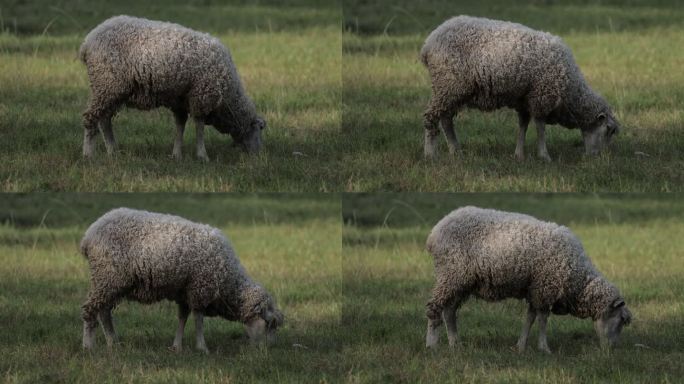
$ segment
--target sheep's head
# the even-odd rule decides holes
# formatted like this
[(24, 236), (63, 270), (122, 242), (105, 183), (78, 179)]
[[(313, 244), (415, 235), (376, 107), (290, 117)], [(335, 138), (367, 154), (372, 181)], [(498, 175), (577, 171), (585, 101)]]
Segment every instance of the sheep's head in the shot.
[(235, 143), (240, 146), (250, 154), (258, 154), (262, 146), (261, 131), (266, 128), (266, 121), (258, 115), (243, 132), (237, 137), (234, 136)]
[(277, 308), (273, 298), (261, 287), (256, 287), (254, 292), (249, 296), (257, 300), (251, 300), (245, 304), (249, 306), (244, 317), (244, 326), (251, 342), (273, 344), (275, 341), (275, 336), (277, 329), (284, 323), (284, 316), (281, 311)]
[(610, 144), (612, 137), (618, 133), (620, 129), (619, 124), (612, 114), (610, 110), (606, 109), (605, 111), (599, 112), (594, 121), (588, 129), (583, 129), (582, 131), (585, 147), (585, 153), (588, 155), (598, 155), (606, 146)]
[(601, 316), (594, 320), (594, 327), (601, 343), (602, 347), (612, 347), (616, 345), (623, 327), (631, 322), (632, 315), (622, 298), (616, 298), (608, 307)]

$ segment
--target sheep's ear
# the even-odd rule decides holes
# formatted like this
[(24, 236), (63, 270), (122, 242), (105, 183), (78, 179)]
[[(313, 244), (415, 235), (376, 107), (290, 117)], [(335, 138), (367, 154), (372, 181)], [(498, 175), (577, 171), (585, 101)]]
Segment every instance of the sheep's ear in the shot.
[(612, 306), (613, 308), (617, 308), (625, 306), (625, 303), (623, 299), (617, 299), (613, 302)]
[(597, 120), (600, 122), (603, 122), (606, 118), (606, 114), (604, 112), (600, 112), (597, 116)]

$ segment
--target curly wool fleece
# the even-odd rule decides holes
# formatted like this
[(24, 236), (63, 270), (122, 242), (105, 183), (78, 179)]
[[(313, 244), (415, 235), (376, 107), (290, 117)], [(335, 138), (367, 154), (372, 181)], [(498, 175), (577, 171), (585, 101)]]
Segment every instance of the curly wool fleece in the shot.
[(91, 274), (91, 289), (88, 300), (84, 306), (84, 320), (94, 320), (98, 310), (109, 307), (124, 298), (145, 303), (150, 303), (166, 299), (187, 305), (193, 310), (209, 316), (219, 315), (229, 320), (236, 320), (244, 323), (260, 314), (261, 309), (273, 307), (273, 298), (265, 289), (250, 278), (236, 256), (229, 242), (217, 228), (189, 221), (180, 217), (123, 208), (119, 208), (106, 213), (89, 227), (81, 242), (81, 252), (89, 262)]
[(259, 120), (254, 103), (247, 95), (241, 82), (229, 51), (219, 40), (207, 34), (195, 31), (177, 24), (131, 17), (122, 15), (110, 18), (99, 25), (88, 34), (80, 48), (80, 59), (87, 66), (92, 92), (91, 102), (84, 115), (86, 128), (94, 128), (99, 119), (115, 112), (122, 104), (139, 109), (147, 110), (159, 107), (167, 107), (179, 115), (198, 117), (221, 132), (243, 137), (255, 128), (254, 124)]
[(527, 215), (468, 206), (455, 210), (438, 222), (428, 237), (427, 249), (433, 256), (437, 283), (427, 307), (427, 318), (438, 320), (444, 307), (455, 298), (465, 299), (470, 294), (486, 300), (496, 301), (508, 298), (526, 299), (532, 307), (539, 310), (550, 309), (557, 314), (570, 314), (582, 318), (590, 317), (595, 320), (608, 310), (613, 302), (621, 298), (620, 292), (595, 269), (576, 236), (566, 227), (542, 221)]

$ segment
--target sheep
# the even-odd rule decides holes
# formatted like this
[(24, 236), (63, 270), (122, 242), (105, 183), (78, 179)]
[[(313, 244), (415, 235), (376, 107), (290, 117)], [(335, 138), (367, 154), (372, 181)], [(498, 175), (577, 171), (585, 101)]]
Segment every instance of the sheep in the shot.
[(108, 212), (94, 222), (87, 230), (80, 244), (81, 253), (88, 261), (90, 269), (90, 289), (86, 300), (82, 307), (83, 331), (83, 348), (90, 351), (95, 345), (95, 332), (98, 318), (103, 328), (108, 347), (118, 341), (112, 322), (112, 309), (123, 299), (152, 304), (165, 299), (176, 302), (178, 306), (178, 327), (171, 350), (181, 351), (185, 324), (190, 312), (194, 313), (196, 332), (196, 349), (208, 353), (203, 332), (203, 316), (218, 316), (243, 323), (250, 340), (255, 343), (274, 343), (276, 329), (283, 324), (283, 315), (277, 307), (273, 298), (262, 286), (250, 278), (238, 259), (227, 238), (216, 228), (192, 222), (177, 216), (120, 208)]
[(91, 93), (87, 108), (83, 114), (84, 135), (83, 150), (84, 158), (93, 157), (98, 124), (103, 134), (107, 152), (113, 155), (117, 146), (112, 129), (111, 119), (122, 106), (145, 110), (165, 107), (171, 110), (175, 116), (176, 133), (172, 157), (179, 160), (182, 155), (183, 132), (189, 115), (194, 119), (196, 130), (196, 153), (199, 160), (208, 161), (204, 140), (204, 124), (213, 125), (219, 132), (231, 135), (236, 145), (240, 145), (249, 153), (256, 154), (261, 146), (261, 132), (266, 126), (265, 120), (257, 114), (255, 106), (244, 89), (228, 49), (217, 38), (175, 24), (126, 16), (116, 16), (105, 21), (93, 29), (86, 37), (79, 51), (80, 60), (86, 65), (90, 83)]
[(457, 344), (457, 310), (470, 295), (489, 301), (498, 301), (508, 298), (525, 299), (528, 304), (527, 317), (517, 344), (518, 352), (524, 351), (531, 326), (539, 318), (539, 330), (538, 349), (550, 353), (546, 336), (547, 319), (550, 313), (561, 315), (568, 314), (581, 318), (591, 317), (602, 347), (611, 347), (616, 344), (623, 326), (629, 324), (632, 317), (619, 290), (597, 271), (586, 254), (578, 238), (566, 227), (542, 221), (527, 215), (467, 206), (453, 211), (437, 223), (427, 239), (427, 249), (433, 257), (436, 281), (431, 297), (426, 306), (428, 324), (426, 344), (429, 349), (438, 344), (438, 330), (442, 322), (446, 323), (449, 346)]
[(559, 124), (568, 128), (581, 128), (586, 155), (598, 155), (620, 128), (608, 103), (589, 87), (574, 59), (571, 51), (559, 37), (515, 23), (459, 15), (444, 22), (428, 36), (420, 53), (420, 59), (431, 77), (432, 95), (424, 115), (424, 153), (427, 158), (435, 158), (439, 124), (444, 132), (451, 155), (461, 150), (453, 125), (453, 119), (464, 106), (490, 112), (505, 107), (517, 110), (519, 127), (515, 155), (516, 160), (523, 160), (525, 136), (530, 119), (534, 119), (537, 130), (538, 157), (546, 161), (551, 161), (545, 142), (545, 124)]

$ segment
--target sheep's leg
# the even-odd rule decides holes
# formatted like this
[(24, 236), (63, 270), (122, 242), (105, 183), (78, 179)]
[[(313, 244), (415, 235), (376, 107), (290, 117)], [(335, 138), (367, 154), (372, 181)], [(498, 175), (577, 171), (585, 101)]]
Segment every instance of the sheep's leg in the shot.
[(94, 154), (96, 143), (96, 138), (98, 131), (98, 126), (103, 119), (108, 116), (112, 117), (116, 109), (116, 98), (110, 95), (109, 94), (98, 94), (93, 94), (90, 99), (87, 109), (83, 113), (84, 138), (83, 147), (83, 156), (90, 159)]
[(102, 326), (105, 336), (108, 347), (112, 347), (118, 341), (118, 337), (115, 331), (113, 323), (112, 314), (112, 308), (110, 307), (104, 309), (100, 311), (98, 315), (99, 321)]
[(455, 133), (453, 120), (457, 112), (456, 111), (446, 113), (442, 116), (440, 120), (440, 124), (447, 140), (449, 152), (452, 155), (461, 150), (460, 144)]
[(448, 306), (443, 310), (442, 315), (447, 331), (448, 343), (450, 347), (455, 347), (458, 341), (457, 336), (457, 316), (458, 310), (462, 302), (460, 299), (456, 299), (450, 306)]
[(425, 132), (424, 141), (424, 156), (429, 159), (433, 159), (436, 157), (437, 145), (439, 135), (438, 122), (443, 112), (443, 109), (439, 102), (440, 97), (433, 94), (427, 109), (424, 113), (424, 128)]
[(546, 353), (550, 354), (551, 352), (547, 342), (546, 330), (548, 315), (549, 317), (549, 311), (537, 311), (537, 315), (539, 319), (538, 325), (539, 329), (538, 349)]
[(537, 314), (536, 310), (529, 306), (527, 312), (526, 320), (522, 328), (522, 331), (516, 346), (517, 346), (518, 352), (523, 353), (526, 347), (528, 338), (529, 337), (529, 333), (534, 322)]
[(177, 160), (181, 160), (182, 156), (182, 150), (183, 138), (186, 122), (187, 122), (188, 114), (184, 112), (174, 112), (175, 121), (176, 129), (176, 133), (173, 150), (172, 157)]
[(530, 118), (529, 114), (526, 112), (518, 112), (518, 116), (519, 128), (515, 152), (515, 158), (520, 161), (524, 160), (524, 148), (526, 133), (529, 124)]
[(198, 312), (194, 312), (195, 323), (196, 331), (196, 349), (197, 349), (205, 353), (209, 353), (208, 349), (205, 342), (203, 330), (203, 314)]
[(538, 157), (550, 163), (551, 159), (546, 148), (545, 137), (545, 125), (544, 121), (540, 120), (536, 120), (537, 135), (537, 139)]
[(189, 316), (190, 310), (188, 306), (184, 304), (178, 304), (178, 326), (172, 347), (170, 348), (174, 351), (179, 352), (182, 350), (182, 342), (184, 334), (184, 331), (188, 316)]
[(204, 122), (199, 119), (195, 119), (196, 131), (196, 135), (197, 157), (201, 160), (206, 162), (210, 160), (209, 159), (206, 152), (203, 133), (204, 133)]
[(99, 122), (99, 126), (104, 138), (106, 148), (108, 155), (113, 155), (117, 148), (117, 144), (113, 133), (112, 126), (112, 115), (102, 118)]
[[(426, 316), (428, 319), (428, 324), (426, 336), (426, 347), (432, 348), (437, 345), (439, 337), (439, 328), (442, 324), (444, 320), (451, 321), (451, 324), (447, 325), (450, 329), (450, 343), (455, 340), (456, 331), (455, 318), (455, 312), (466, 296), (459, 294), (458, 288), (449, 283), (438, 280), (433, 290), (432, 297), (428, 302), (426, 306)], [(452, 312), (450, 313), (445, 316), (445, 312)]]

